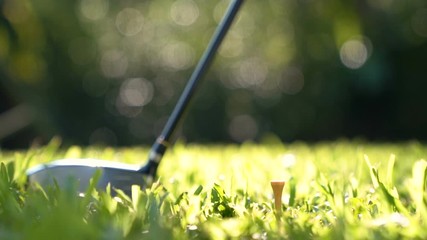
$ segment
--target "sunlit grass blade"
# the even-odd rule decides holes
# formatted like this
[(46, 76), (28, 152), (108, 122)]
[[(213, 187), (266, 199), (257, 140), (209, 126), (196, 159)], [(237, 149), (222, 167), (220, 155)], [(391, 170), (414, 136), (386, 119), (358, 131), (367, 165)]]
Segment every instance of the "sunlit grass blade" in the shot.
[(297, 190), (296, 184), (296, 180), (294, 178), (290, 178), (289, 180), (289, 184), (288, 184), (290, 189), (289, 198), (288, 206), (293, 207), (295, 205)]
[(366, 163), (369, 169), (370, 176), (373, 184), (374, 188), (378, 188), (379, 187), (378, 178), (378, 173), (376, 169), (371, 163), (368, 156), (365, 153), (364, 158)]
[(414, 201), (416, 208), (416, 213), (422, 216), (425, 220), (427, 217), (427, 195), (426, 191), (427, 177), (427, 161), (422, 159), (418, 161), (413, 165), (412, 172), (412, 178), (408, 182), (408, 187), (411, 197)]
[(200, 194), (202, 192), (203, 188), (202, 184), (201, 186), (200, 184), (197, 189), (194, 191), (193, 195), (197, 195), (196, 196)]
[(388, 163), (387, 168), (386, 183), (389, 187), (393, 186), (393, 173), (394, 169), (395, 159), (396, 158), (394, 154), (391, 154)]
[[(92, 194), (95, 190), (100, 178), (101, 178), (102, 172), (100, 169), (96, 170), (90, 181), (89, 185), (84, 194), (82, 204), (84, 205), (82, 206), (87, 206), (92, 199), (93, 198)], [(104, 191), (104, 189), (101, 190)]]
[[(374, 167), (372, 167), (372, 166), (367, 156), (366, 155), (365, 159), (367, 163), (370, 168), (370, 171), (373, 184), (374, 182), (374, 187), (380, 189), (388, 205), (392, 207), (392, 211), (396, 210), (408, 216), (410, 215), (409, 212), (399, 199), (399, 195), (397, 189), (392, 185), (386, 186), (381, 180), (379, 175), (379, 171)], [(391, 160), (392, 164), (389, 164), (388, 172), (387, 176), (392, 176), (393, 169), (394, 163), (394, 158), (391, 158)]]

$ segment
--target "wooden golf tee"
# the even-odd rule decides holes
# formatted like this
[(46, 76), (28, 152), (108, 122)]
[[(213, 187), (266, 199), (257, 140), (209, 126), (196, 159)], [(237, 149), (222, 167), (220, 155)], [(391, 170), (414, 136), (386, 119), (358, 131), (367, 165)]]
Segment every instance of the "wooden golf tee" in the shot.
[(273, 190), (274, 198), (276, 213), (279, 214), (281, 213), (282, 209), (282, 193), (285, 183), (285, 181), (279, 180), (274, 180), (270, 182)]

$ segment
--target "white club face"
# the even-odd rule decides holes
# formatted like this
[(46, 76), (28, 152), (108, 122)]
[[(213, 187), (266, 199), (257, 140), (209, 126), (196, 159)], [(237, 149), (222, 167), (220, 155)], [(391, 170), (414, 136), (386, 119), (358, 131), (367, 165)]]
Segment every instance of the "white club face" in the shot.
[(89, 186), (91, 178), (93, 178), (96, 172), (100, 170), (100, 178), (96, 186), (97, 190), (104, 191), (109, 183), (113, 189), (114, 188), (120, 189), (130, 196), (132, 185), (145, 186), (144, 175), (137, 171), (139, 168), (135, 166), (112, 162), (89, 159), (74, 159), (72, 160), (60, 160), (44, 165), (40, 165), (30, 169), (27, 173), (30, 185), (36, 183), (40, 184), (44, 188), (54, 185), (55, 181), (60, 187), (66, 187), (71, 184), (77, 184), (76, 189), (79, 193), (84, 193)]

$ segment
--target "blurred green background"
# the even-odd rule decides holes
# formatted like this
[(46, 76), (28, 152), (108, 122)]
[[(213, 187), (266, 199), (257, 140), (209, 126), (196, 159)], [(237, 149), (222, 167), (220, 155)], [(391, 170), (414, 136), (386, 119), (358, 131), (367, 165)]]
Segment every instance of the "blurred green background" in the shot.
[[(427, 87), (427, 2), (423, 0), (361, 0), (353, 1), (335, 0), (325, 1), (303, 0), (247, 0), (212, 65), (204, 79), (178, 135), (189, 142), (240, 142), (260, 139), (269, 134), (274, 134), (284, 141), (304, 140), (309, 141), (360, 137), (372, 140), (384, 140), (427, 139), (427, 102), (425, 94)], [(159, 133), (228, 4), (229, 0), (74, 0), (68, 1), (46, 0), (1, 0), (0, 43), (0, 133), (1, 148), (26, 147), (34, 141), (44, 143), (54, 136), (61, 136), (67, 144), (100, 144), (117, 145), (150, 144)]]

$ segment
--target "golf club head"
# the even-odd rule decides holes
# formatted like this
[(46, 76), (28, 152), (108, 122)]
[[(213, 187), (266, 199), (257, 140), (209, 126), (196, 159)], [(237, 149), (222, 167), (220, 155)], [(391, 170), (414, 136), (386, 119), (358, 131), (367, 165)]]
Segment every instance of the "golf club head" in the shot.
[[(28, 170), (27, 175), (28, 183), (30, 187), (36, 183), (45, 188), (56, 184), (62, 188), (70, 184), (76, 184), (75, 186), (78, 193), (85, 193), (90, 185), (91, 180), (96, 174), (100, 174), (99, 178), (96, 184), (96, 190), (105, 191), (109, 183), (112, 189), (119, 189), (129, 196), (131, 195), (132, 185), (137, 185), (144, 189), (152, 179), (152, 177), (149, 172), (144, 170), (149, 168), (142, 168), (138, 165), (133, 165), (109, 161), (93, 159), (65, 159), (63, 160), (58, 160), (45, 164), (38, 165)], [(116, 191), (112, 191), (113, 196)]]

